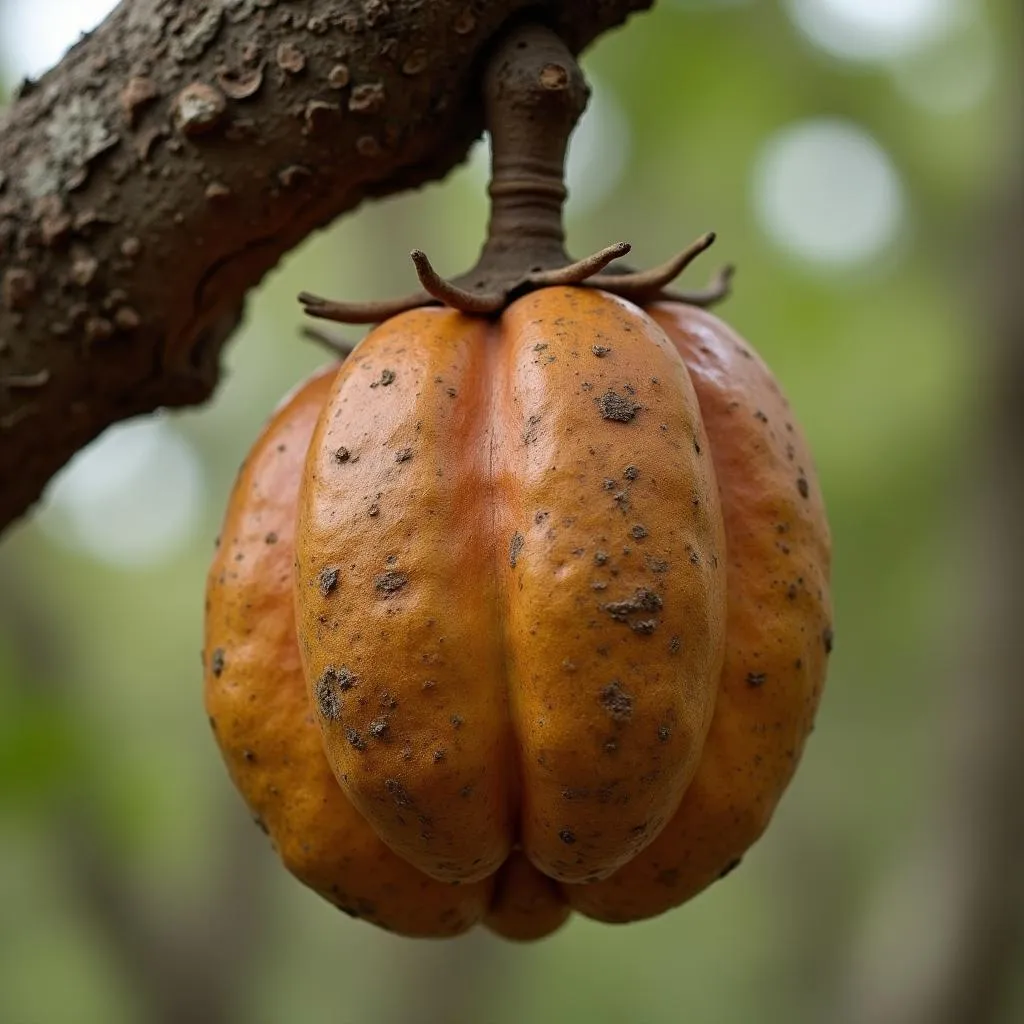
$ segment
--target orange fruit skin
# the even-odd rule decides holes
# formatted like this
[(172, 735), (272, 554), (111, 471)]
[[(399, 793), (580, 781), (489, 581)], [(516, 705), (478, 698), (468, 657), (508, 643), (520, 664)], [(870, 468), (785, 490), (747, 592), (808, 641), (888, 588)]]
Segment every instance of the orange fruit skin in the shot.
[(498, 874), (490, 908), (484, 922), (491, 931), (509, 940), (523, 942), (534, 941), (552, 934), (568, 920), (571, 911), (559, 883), (537, 871), (520, 850), (513, 850)]
[(296, 639), (293, 597), (295, 511), (305, 453), (337, 367), (313, 376), (278, 409), (251, 451), (232, 491), (218, 548), (208, 576), (204, 658), (206, 709), (232, 780), (268, 834), (287, 869), (307, 885), (351, 915), (409, 936), (449, 936), (465, 931), (484, 918), (494, 882), (488, 880), (457, 887), (428, 878), (390, 850), (344, 796), (324, 756), (321, 735), (310, 708)]
[(688, 900), (732, 868), (762, 834), (798, 763), (821, 697), (832, 640), (832, 611), (829, 593), (831, 541), (823, 500), (807, 442), (773, 375), (758, 355), (723, 322), (707, 312), (676, 303), (663, 303), (648, 310), (678, 348), (688, 366), (708, 433), (721, 495), (726, 534), (728, 598), (726, 653), (715, 712), (698, 771), (672, 821), (651, 845), (604, 883), (565, 889), (573, 908), (589, 916), (610, 922), (631, 921), (656, 915)]
[(433, 879), (469, 882), (493, 876), (519, 842), (528, 861), (553, 880), (577, 883), (608, 877), (649, 845), (672, 817), (697, 768), (712, 715), (724, 651), (725, 545), (716, 479), (694, 389), (680, 354), (650, 317), (631, 304), (592, 289), (548, 288), (518, 299), (493, 323), (434, 308), (397, 315), (371, 333), (339, 371), (313, 436), (299, 500), (296, 590), (299, 642), (327, 756), (341, 787), (388, 847)]
[[(809, 448), (774, 377), (753, 350), (718, 318), (691, 307), (663, 302), (646, 311), (593, 291), (550, 289), (519, 299), (495, 325), (432, 309), (406, 314), (374, 330), (345, 366), (316, 374), (284, 401), (258, 439), (237, 479), (208, 581), (204, 661), (206, 707), (231, 777), (291, 873), (346, 912), (405, 935), (445, 937), (481, 924), (511, 940), (530, 941), (552, 933), (575, 911), (609, 923), (645, 919), (680, 905), (730, 870), (762, 834), (797, 765), (821, 696), (832, 639), (829, 528)], [(609, 420), (592, 408), (609, 389), (637, 407), (631, 420)]]

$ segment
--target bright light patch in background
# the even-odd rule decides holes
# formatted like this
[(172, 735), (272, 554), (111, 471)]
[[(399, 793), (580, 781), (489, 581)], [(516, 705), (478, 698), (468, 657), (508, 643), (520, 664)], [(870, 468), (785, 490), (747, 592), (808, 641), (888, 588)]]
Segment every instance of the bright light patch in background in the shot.
[(170, 559), (195, 537), (200, 522), (205, 490), (199, 458), (189, 441), (167, 421), (158, 416), (113, 426), (75, 458), (53, 481), (37, 521), (50, 538), (107, 563), (128, 568), (146, 568)]
[(949, 30), (955, 18), (971, 0), (787, 0), (793, 21), (810, 40), (832, 55), (849, 60), (870, 61), (890, 59), (928, 46)]
[(904, 220), (903, 192), (899, 176), (888, 155), (873, 138), (853, 123), (829, 119), (812, 119), (789, 126), (770, 138), (761, 151), (753, 172), (753, 203), (762, 227), (777, 245), (808, 261), (837, 267), (869, 262), (892, 242)]
[(95, 28), (116, 5), (117, 0), (6, 0), (0, 7), (0, 53), (5, 70), (15, 80), (25, 77), (37, 77), (57, 63), (82, 34)]
[(985, 18), (978, 16), (964, 23), (955, 33), (951, 33), (924, 50), (911, 54), (896, 62), (892, 69), (894, 84), (905, 98), (924, 109), (937, 114), (956, 114), (972, 108), (983, 101), (994, 84), (996, 72), (996, 48), (991, 25)]
[[(614, 91), (587, 72), (591, 93), (587, 108), (571, 138), (566, 171), (569, 200), (567, 212), (574, 216), (590, 211), (608, 199), (620, 183), (628, 167), (632, 146), (632, 140), (629, 119)], [(488, 180), (490, 155), (487, 137), (473, 148), (470, 165), (473, 175), (482, 184)]]

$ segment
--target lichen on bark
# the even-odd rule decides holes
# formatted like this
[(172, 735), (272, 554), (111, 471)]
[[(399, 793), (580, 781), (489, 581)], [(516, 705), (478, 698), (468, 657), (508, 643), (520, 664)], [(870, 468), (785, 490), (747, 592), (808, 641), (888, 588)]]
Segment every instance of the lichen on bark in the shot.
[(216, 386), (220, 351), (240, 318), (245, 295), (280, 258), (313, 231), (369, 198), (387, 195), (442, 177), (462, 160), (483, 126), (478, 73), (502, 28), (529, 10), (555, 27), (575, 52), (651, 0), (125, 0), (97, 30), (74, 46), (59, 65), (36, 83), (24, 83), (0, 124), (0, 530), (30, 507), (55, 471), (108, 424), (158, 408), (203, 402)]

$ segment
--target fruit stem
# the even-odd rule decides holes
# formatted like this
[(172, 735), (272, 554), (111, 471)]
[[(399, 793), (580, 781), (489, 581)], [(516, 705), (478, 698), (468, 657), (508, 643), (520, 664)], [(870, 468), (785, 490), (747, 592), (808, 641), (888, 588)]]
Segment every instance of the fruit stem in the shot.
[(530, 23), (517, 28), (505, 37), (490, 61), (485, 78), (486, 121), (491, 138), (491, 210), (487, 236), (476, 271), (485, 272), (491, 267), (521, 274), (563, 267), (570, 261), (565, 248), (563, 209), (567, 196), (564, 174), (569, 138), (586, 107), (590, 92), (581, 69), (565, 43), (549, 28)]

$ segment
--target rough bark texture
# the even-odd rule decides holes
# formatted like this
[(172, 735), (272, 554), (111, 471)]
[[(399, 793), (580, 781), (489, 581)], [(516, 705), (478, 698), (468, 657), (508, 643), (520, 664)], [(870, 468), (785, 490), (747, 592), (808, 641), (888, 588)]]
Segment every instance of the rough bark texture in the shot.
[(531, 13), (555, 26), (575, 52), (651, 0), (127, 0), (38, 83), (24, 83), (16, 102), (0, 117), (0, 530), (30, 507), (54, 472), (107, 425), (159, 407), (201, 403), (216, 386), (220, 349), (240, 320), (244, 295), (283, 255), (313, 231), (368, 197), (387, 195), (443, 176), (460, 161), (483, 128), (479, 78), (488, 49), (509, 21)]

